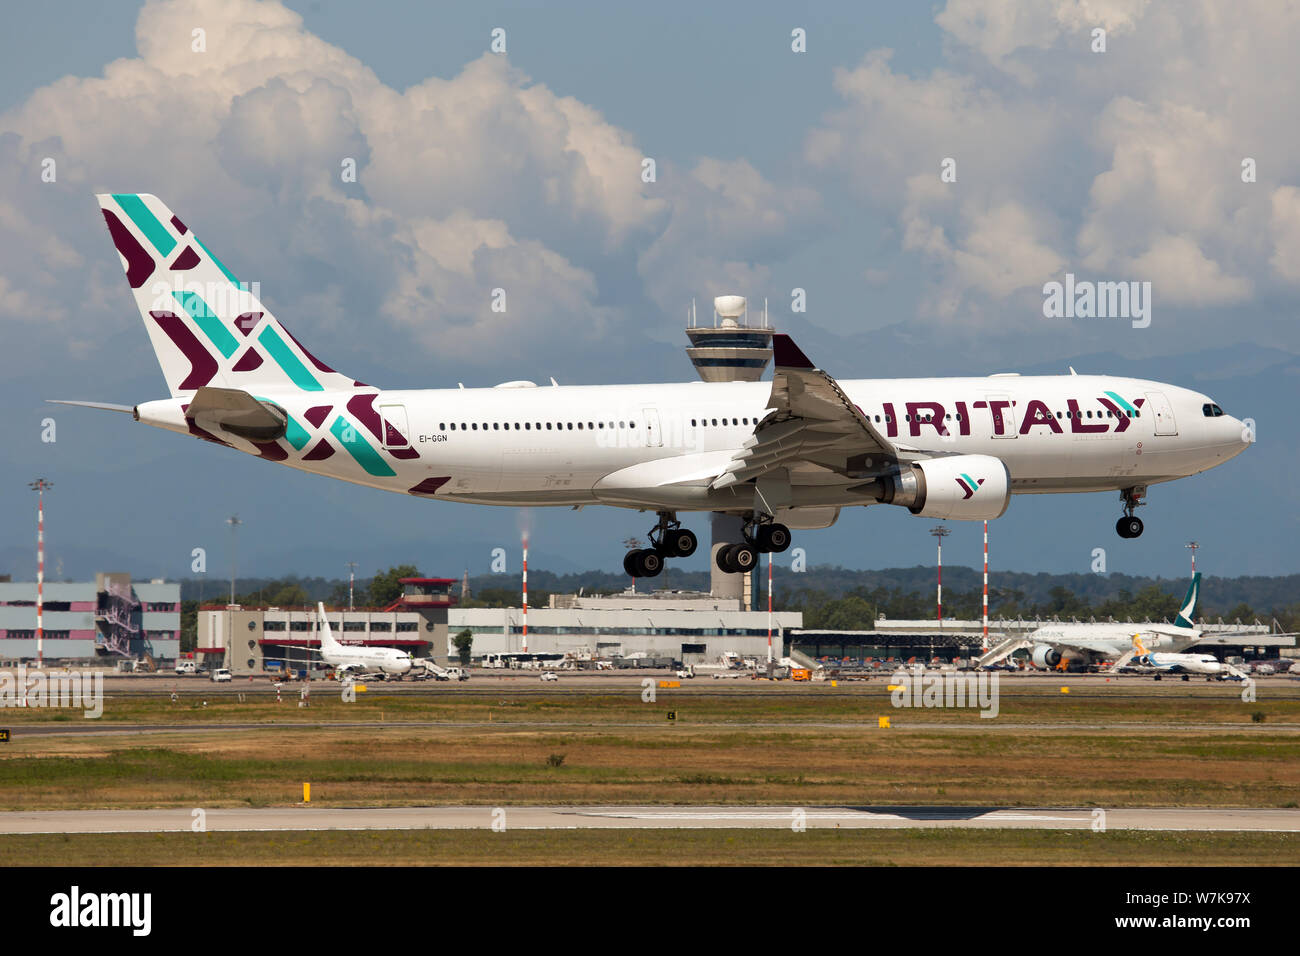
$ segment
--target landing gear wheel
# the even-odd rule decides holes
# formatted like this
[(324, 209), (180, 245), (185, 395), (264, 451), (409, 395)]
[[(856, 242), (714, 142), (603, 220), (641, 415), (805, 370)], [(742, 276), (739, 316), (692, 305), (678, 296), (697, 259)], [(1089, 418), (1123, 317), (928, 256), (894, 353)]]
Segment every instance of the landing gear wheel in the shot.
[(732, 545), (724, 551), (728, 567), (723, 568), (731, 573), (747, 573), (755, 568), (759, 560), (758, 551), (754, 546), (744, 543), (740, 543)]
[(657, 551), (645, 549), (633, 552), (634, 557), (632, 562), (636, 572), (636, 577), (656, 577), (663, 569), (663, 558)]
[(1145, 528), (1141, 519), (1133, 516), (1127, 516), (1119, 519), (1116, 526), (1116, 530), (1121, 537), (1127, 539), (1136, 538), (1140, 536)]
[(688, 557), (694, 553), (698, 544), (696, 536), (690, 531), (686, 529), (678, 529), (667, 534), (664, 540), (667, 557)]
[(755, 543), (759, 551), (765, 553), (782, 553), (790, 546), (791, 536), (789, 529), (781, 524), (761, 525), (757, 532)]
[(638, 576), (635, 566), (634, 559), (638, 552), (634, 550), (627, 553), (623, 560), (623, 567), (626, 574), (631, 577)]
[(718, 568), (725, 573), (734, 573), (735, 569), (731, 567), (728, 558), (731, 549), (735, 545), (725, 545), (718, 550), (715, 555), (715, 562)]

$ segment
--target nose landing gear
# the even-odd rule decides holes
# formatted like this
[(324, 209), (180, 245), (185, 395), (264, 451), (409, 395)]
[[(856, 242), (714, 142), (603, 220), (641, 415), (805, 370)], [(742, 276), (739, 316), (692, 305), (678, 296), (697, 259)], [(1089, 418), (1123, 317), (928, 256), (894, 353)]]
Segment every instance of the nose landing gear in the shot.
[(1125, 515), (1117, 521), (1116, 530), (1120, 537), (1127, 539), (1137, 538), (1142, 534), (1144, 527), (1142, 520), (1134, 515), (1134, 510), (1139, 506), (1145, 504), (1146, 486), (1135, 486), (1121, 491), (1121, 497), (1124, 507)]

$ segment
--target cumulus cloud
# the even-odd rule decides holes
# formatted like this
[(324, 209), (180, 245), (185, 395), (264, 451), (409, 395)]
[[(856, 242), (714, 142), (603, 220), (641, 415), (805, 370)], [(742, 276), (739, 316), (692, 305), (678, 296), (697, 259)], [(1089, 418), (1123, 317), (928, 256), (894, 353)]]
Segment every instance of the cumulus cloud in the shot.
[[(445, 358), (487, 364), (561, 348), (563, 338), (595, 342), (632, 320), (601, 286), (601, 277), (640, 260), (643, 279), (664, 302), (763, 276), (748, 257), (772, 251), (799, 208), (816, 206), (806, 195), (783, 193), (750, 167), (702, 159), (688, 175), (641, 181), (642, 152), (631, 133), (609, 123), (595, 108), (534, 81), (503, 58), (486, 52), (449, 78), (432, 77), (401, 92), (384, 85), (366, 65), (305, 29), (301, 16), (275, 2), (244, 0), (169, 0), (145, 5), (135, 26), (138, 55), (109, 63), (100, 77), (64, 77), (0, 117), (0, 273), (9, 302), (6, 317), (77, 315), (119, 328), (129, 302), (112, 250), (95, 214), (92, 191), (152, 191), (174, 208), (242, 278), (259, 281), (267, 303), (308, 341), (316, 341), (299, 317), (308, 307), (312, 324), (386, 352), (391, 341), (411, 338)], [(38, 168), (46, 155), (58, 161), (58, 182), (42, 189)], [(118, 290), (99, 301), (86, 301), (89, 288)], [(495, 289), (505, 291), (506, 312), (492, 310)], [(340, 176), (344, 162), (356, 164), (356, 183)], [(202, 52), (194, 50), (194, 28), (205, 30)], [(88, 271), (69, 283), (68, 269), (80, 265)]]
[[(1291, 113), (1289, 86), (1276, 78), (1294, 74), (1293, 50), (1300, 37), (1300, 10), (1259, 2), (1238, 3), (1229, 16), (1214, 2), (1156, 6), (1140, 0), (1059, 0), (1047, 3), (1011, 3), (1004, 0), (951, 0), (935, 18), (945, 37), (945, 63), (929, 72), (906, 74), (893, 69), (889, 50), (872, 50), (853, 68), (836, 72), (835, 87), (844, 105), (826, 114), (804, 141), (804, 159), (827, 176), (837, 176), (870, 208), (897, 221), (899, 246), (936, 277), (916, 300), (921, 320), (944, 321), (960, 315), (976, 325), (1036, 322), (1035, 287), (1067, 270), (1104, 278), (1152, 280), (1163, 302), (1193, 309), (1252, 302), (1273, 286), (1297, 281), (1300, 228), (1294, 190), (1300, 175), (1300, 135), (1293, 124), (1276, 120)], [(1107, 52), (1093, 54), (1088, 43), (1095, 27), (1107, 30)], [(954, 160), (955, 182), (940, 181), (941, 162)], [(1247, 158), (1258, 168), (1258, 182), (1242, 181)]]

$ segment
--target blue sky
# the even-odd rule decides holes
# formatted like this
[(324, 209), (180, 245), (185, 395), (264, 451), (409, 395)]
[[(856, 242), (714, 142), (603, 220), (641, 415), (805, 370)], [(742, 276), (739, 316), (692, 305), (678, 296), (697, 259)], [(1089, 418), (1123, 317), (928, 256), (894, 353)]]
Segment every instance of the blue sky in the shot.
[[(56, 481), (49, 512), (50, 561), (77, 575), (110, 565), (142, 575), (184, 576), (194, 546), (225, 564), (226, 514), (242, 515), (241, 566), (254, 573), (339, 573), (348, 559), (373, 567), (413, 559), (430, 573), (478, 572), (530, 522), (538, 561), (559, 571), (620, 565), (622, 537), (646, 531), (644, 515), (597, 510), (530, 514), (419, 502), (313, 478), (109, 417), (42, 405), (50, 397), (138, 403), (165, 391), (95, 205), (94, 191), (156, 191), (242, 276), (255, 277), (273, 310), (324, 360), (379, 386), (488, 385), (518, 377), (576, 382), (689, 380), (681, 327), (688, 301), (733, 291), (769, 301), (773, 319), (836, 376), (855, 377), (1078, 369), (1141, 375), (1199, 388), (1259, 426), (1259, 444), (1220, 471), (1153, 490), (1142, 540), (1119, 542), (1112, 496), (1018, 497), (994, 529), (995, 555), (1013, 569), (1080, 570), (1105, 546), (1112, 571), (1182, 575), (1187, 538), (1200, 538), (1202, 567), (1217, 574), (1297, 572), (1297, 428), (1291, 416), (1300, 370), (1295, 300), (1300, 287), (1300, 134), (1289, 121), (1300, 13), (1244, 2), (1226, 22), (1213, 5), (1117, 1), (1095, 15), (1078, 2), (886, 4), (369, 3), (172, 2), (154, 4), (46, 3), (8, 12), (0, 40), (0, 316), (10, 346), (0, 356), (8, 487), (0, 490), (0, 571), (30, 577), (32, 502), (24, 483), (40, 473)], [(929, 522), (881, 508), (845, 514), (834, 529), (800, 536), (811, 561), (871, 568), (931, 561)], [(1043, 319), (1041, 285), (1064, 275), (1154, 283), (1153, 325)], [(950, 561), (978, 563), (979, 526), (954, 525)], [(505, 283), (520, 306), (505, 327), (484, 310), (488, 289)], [(359, 183), (338, 182), (342, 156), (358, 159)], [(493, 28), (506, 29), (507, 55), (488, 53)], [(791, 289), (806, 289), (808, 312), (791, 314)], [(653, 185), (635, 176), (645, 156), (658, 164)], [(939, 183), (943, 158), (956, 158), (957, 182)], [(56, 419), (57, 442), (39, 441), (44, 418)], [(792, 29), (806, 30), (807, 53), (791, 51)], [(57, 181), (41, 182), (43, 159), (57, 161)], [(191, 50), (192, 29), (205, 30), (205, 52)], [(1255, 161), (1255, 182), (1241, 181), (1244, 157)], [(1097, 27), (1106, 30), (1106, 52), (1092, 52)]]

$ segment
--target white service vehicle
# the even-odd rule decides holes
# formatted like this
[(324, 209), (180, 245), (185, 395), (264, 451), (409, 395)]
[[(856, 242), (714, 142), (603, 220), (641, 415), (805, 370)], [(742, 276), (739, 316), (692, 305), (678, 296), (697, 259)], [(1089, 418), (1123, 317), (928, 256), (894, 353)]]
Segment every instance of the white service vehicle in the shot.
[(211, 672), (210, 681), (215, 682), (232, 682), (232, 674), (230, 670), (226, 668), (216, 668)]

